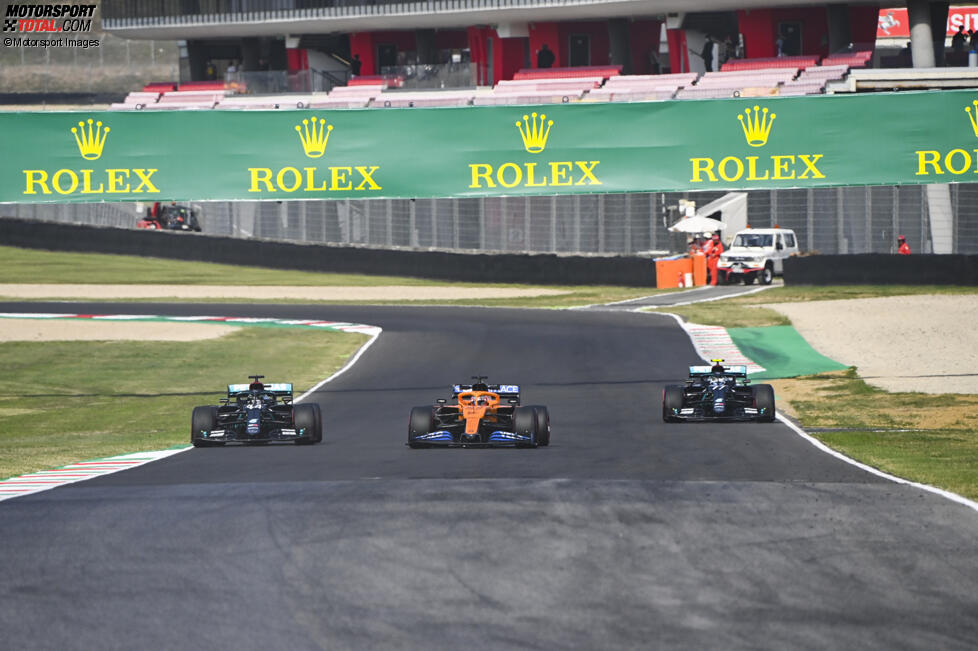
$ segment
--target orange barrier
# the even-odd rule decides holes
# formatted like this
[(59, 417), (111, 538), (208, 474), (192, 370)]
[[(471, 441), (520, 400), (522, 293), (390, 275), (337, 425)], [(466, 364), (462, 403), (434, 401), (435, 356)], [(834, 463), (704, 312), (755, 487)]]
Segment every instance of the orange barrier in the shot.
[[(706, 284), (707, 271), (706, 256), (702, 254), (697, 254), (693, 256), (674, 259), (655, 260), (656, 272), (657, 289), (675, 288), (690, 286), (701, 286)], [(693, 281), (691, 285), (686, 283), (689, 278)]]

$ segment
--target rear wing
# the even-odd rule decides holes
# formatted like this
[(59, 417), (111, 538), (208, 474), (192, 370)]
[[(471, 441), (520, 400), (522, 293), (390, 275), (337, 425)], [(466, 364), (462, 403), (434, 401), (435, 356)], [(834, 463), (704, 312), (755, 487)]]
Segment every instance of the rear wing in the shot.
[[(492, 384), (487, 384), (488, 391), (497, 394), (502, 401), (513, 399), (517, 400), (517, 405), (520, 398), (520, 389), (518, 385)], [(472, 390), (472, 384), (457, 384), (452, 386), (452, 397), (456, 398), (459, 393)]]
[[(264, 391), (271, 394), (282, 397), (292, 397), (293, 391), (293, 385), (290, 383), (272, 383), (264, 385)], [(250, 392), (250, 385), (246, 383), (242, 384), (234, 384), (228, 385), (228, 396), (233, 397), (240, 394), (246, 394)]]
[[(747, 367), (744, 365), (737, 365), (733, 366), (725, 366), (723, 374), (726, 375), (741, 378), (747, 378)], [(701, 366), (689, 366), (689, 375), (691, 378), (712, 375), (712, 367), (707, 365)]]

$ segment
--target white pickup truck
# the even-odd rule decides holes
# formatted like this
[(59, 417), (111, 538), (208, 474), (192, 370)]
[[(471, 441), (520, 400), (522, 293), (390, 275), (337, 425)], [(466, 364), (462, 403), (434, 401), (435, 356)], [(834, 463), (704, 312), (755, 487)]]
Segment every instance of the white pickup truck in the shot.
[(771, 284), (775, 275), (783, 275), (783, 262), (785, 258), (798, 253), (798, 242), (794, 232), (789, 229), (774, 228), (766, 229), (749, 229), (737, 233), (730, 246), (720, 257), (717, 268), (719, 283), (732, 283), (742, 279), (745, 284), (753, 284), (757, 279), (763, 284)]

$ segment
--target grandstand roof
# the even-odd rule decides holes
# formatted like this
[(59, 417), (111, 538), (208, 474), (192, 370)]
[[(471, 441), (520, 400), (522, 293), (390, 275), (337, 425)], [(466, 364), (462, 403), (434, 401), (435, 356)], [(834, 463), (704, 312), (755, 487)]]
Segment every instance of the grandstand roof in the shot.
[[(826, 1), (800, 0), (564, 0), (557, 6), (550, 0), (512, 0), (506, 3), (495, 0), (429, 0), (418, 2), (379, 2), (326, 7), (165, 17), (145, 16), (146, 8), (139, 9), (140, 16), (126, 16), (123, 9), (125, 2), (115, 3), (112, 10), (103, 9), (103, 28), (121, 37), (166, 39), (328, 33), (366, 30), (464, 27), (476, 24), (518, 23), (551, 20), (603, 20), (614, 17), (659, 16), (667, 13), (733, 11), (741, 9), (798, 6), (824, 6)], [(880, 4), (857, 1), (848, 4)]]

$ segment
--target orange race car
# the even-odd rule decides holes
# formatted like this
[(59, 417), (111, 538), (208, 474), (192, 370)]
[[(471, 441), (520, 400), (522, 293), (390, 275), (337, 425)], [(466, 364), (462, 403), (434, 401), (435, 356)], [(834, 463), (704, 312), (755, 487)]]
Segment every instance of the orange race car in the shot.
[(452, 405), (445, 399), (438, 399), (434, 406), (413, 407), (410, 415), (407, 444), (412, 448), (425, 447), (536, 447), (549, 445), (550, 435), (549, 412), (545, 406), (521, 406), (518, 385), (492, 385), (485, 382), (486, 376), (475, 376), (471, 385), (458, 384), (452, 386)]

